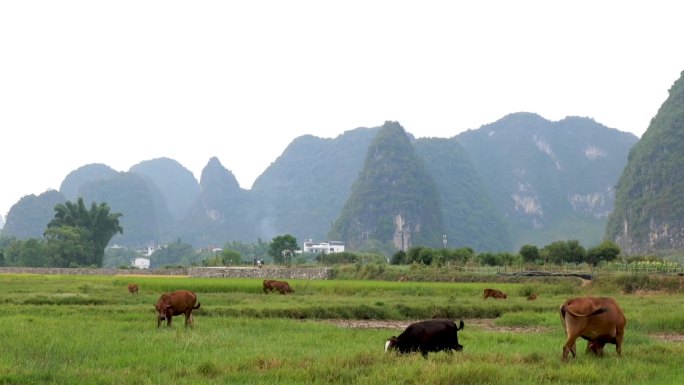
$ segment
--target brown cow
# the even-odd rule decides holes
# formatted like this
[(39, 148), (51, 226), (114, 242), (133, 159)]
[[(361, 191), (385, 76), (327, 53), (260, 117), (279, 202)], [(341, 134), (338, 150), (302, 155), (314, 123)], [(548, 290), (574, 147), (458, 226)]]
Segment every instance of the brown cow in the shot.
[(537, 298), (536, 292), (535, 294), (534, 292), (530, 294), (527, 298), (527, 300), (536, 300)]
[(277, 290), (281, 294), (294, 293), (294, 290), (289, 286), (288, 282), (284, 281), (272, 280), (263, 280), (263, 289), (264, 293), (273, 292), (271, 291)]
[(506, 299), (507, 295), (504, 293), (500, 291), (495, 289), (491, 289), (487, 288), (488, 289), (484, 289), (484, 293), (483, 295), (484, 299), (486, 299), (490, 297), (497, 299)]
[(568, 351), (576, 358), (576, 338), (581, 337), (588, 340), (587, 351), (591, 351), (599, 356), (603, 356), (603, 348), (606, 343), (616, 344), (616, 353), (621, 356), (621, 349), (626, 321), (624, 314), (616, 302), (612, 298), (600, 297), (580, 297), (567, 300), (560, 308), (560, 315), (566, 334), (567, 339), (563, 349), (562, 361), (568, 360)]
[(138, 285), (134, 283), (130, 283), (128, 286), (128, 289), (129, 293), (134, 294), (138, 294), (139, 289)]
[(194, 292), (183, 290), (176, 291), (162, 294), (155, 306), (158, 318), (158, 328), (163, 320), (167, 320), (167, 327), (170, 327), (172, 323), (172, 317), (183, 314), (185, 315), (185, 325), (186, 327), (192, 324), (193, 320), (192, 315), (192, 311), (200, 307), (199, 301), (195, 307), (197, 297)]

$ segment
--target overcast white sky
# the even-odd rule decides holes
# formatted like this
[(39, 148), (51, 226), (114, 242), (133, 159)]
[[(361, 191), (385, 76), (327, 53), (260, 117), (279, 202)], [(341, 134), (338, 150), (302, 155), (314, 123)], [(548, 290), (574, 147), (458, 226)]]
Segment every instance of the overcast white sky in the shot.
[(57, 189), (68, 172), (89, 163), (103, 163), (123, 172), (140, 161), (167, 156), (180, 162), (198, 177), (212, 155), (234, 173), (242, 187), (247, 189), (294, 138), (306, 134), (330, 138), (360, 126), (373, 127), (394, 119), (417, 137), (451, 137), (462, 131), (496, 121), (508, 113), (529, 111), (554, 121), (569, 116), (587, 116), (604, 125), (641, 136), (684, 68), (681, 21), (684, 6), (675, 1), (401, 1), (141, 1), (0, 1), (0, 215), (5, 215), (22, 196)]

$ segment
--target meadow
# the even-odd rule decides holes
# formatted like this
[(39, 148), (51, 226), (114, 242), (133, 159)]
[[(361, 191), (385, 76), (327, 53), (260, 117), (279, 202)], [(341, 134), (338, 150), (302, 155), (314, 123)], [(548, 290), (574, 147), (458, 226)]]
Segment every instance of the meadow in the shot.
[[(622, 294), (613, 284), (582, 286), (579, 279), (564, 278), (513, 282), (397, 282), (360, 280), (290, 281), (295, 295), (263, 294), (260, 280), (173, 277), (12, 275), (0, 275), (0, 384), (440, 384), (676, 384), (684, 381), (684, 293), (657, 291)], [(569, 296), (604, 295), (616, 298), (628, 318), (622, 357), (617, 356), (613, 345), (607, 345), (605, 358), (584, 354), (585, 341), (578, 342), (578, 358), (565, 363), (559, 360), (565, 338), (557, 309)], [(465, 329), (458, 333), (463, 352), (430, 354), (426, 360), (418, 354), (402, 355), (383, 353), (384, 340), (403, 331), (397, 324), (434, 317), (464, 319)], [(176, 317), (172, 328), (158, 327), (153, 306), (161, 293), (178, 289), (195, 290), (201, 305), (192, 328), (183, 328), (183, 317)], [(506, 300), (481, 299), (484, 287), (495, 287), (509, 294)], [(342, 327), (339, 319), (357, 322), (376, 327)], [(129, 282), (139, 283), (141, 293), (132, 296), (126, 289)], [(540, 297), (535, 301), (527, 301), (525, 296), (534, 290)]]

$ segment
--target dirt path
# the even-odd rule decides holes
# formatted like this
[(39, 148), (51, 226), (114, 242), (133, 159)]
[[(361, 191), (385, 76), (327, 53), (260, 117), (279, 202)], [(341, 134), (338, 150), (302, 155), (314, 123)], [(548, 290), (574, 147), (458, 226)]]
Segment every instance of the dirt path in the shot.
[[(341, 327), (350, 328), (365, 328), (388, 329), (404, 329), (414, 321), (402, 320), (346, 320), (339, 319), (326, 321)], [(512, 327), (495, 325), (493, 319), (464, 319), (465, 327), (475, 326), (486, 331), (504, 332), (527, 333), (541, 332), (548, 331), (550, 328), (542, 327)]]
[[(402, 330), (415, 321), (401, 320), (348, 320), (339, 319), (325, 321), (344, 328), (356, 328), (391, 329)], [(517, 327), (501, 326), (495, 325), (494, 319), (464, 319), (464, 323), (466, 328), (474, 326), (482, 330), (492, 332), (530, 333), (548, 332), (551, 328), (547, 327)], [(664, 342), (679, 343), (684, 342), (684, 334), (670, 333), (658, 333), (649, 335), (653, 338)]]

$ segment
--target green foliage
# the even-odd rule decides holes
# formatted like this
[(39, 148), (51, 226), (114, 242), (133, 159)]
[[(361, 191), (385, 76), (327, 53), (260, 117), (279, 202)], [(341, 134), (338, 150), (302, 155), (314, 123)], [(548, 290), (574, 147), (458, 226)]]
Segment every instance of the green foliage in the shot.
[(4, 251), (5, 265), (10, 266), (41, 267), (48, 265), (48, 261), (46, 251), (47, 246), (44, 240), (36, 238), (31, 238), (24, 240), (20, 240), (14, 239), (8, 244)]
[(568, 240), (566, 241), (556, 241), (544, 247), (540, 253), (543, 259), (548, 262), (556, 264), (571, 263), (580, 263), (584, 261), (586, 257), (586, 251), (582, 245), (580, 244), (578, 240)]
[(606, 262), (610, 262), (616, 259), (619, 255), (621, 251), (620, 247), (616, 244), (609, 240), (605, 240), (599, 245), (588, 250), (586, 257), (586, 262), (592, 265), (596, 266), (600, 262), (604, 261)]
[(537, 246), (528, 244), (525, 244), (520, 249), (519, 254), (522, 258), (524, 262), (529, 263), (535, 262), (540, 259), (540, 252)]
[(79, 198), (76, 204), (70, 201), (55, 206), (55, 216), (47, 225), (45, 236), (48, 241), (50, 251), (56, 253), (51, 255), (52, 263), (59, 267), (72, 266), (102, 266), (105, 248), (114, 235), (118, 233), (123, 233), (123, 229), (119, 223), (119, 219), (123, 214), (119, 213), (111, 213), (108, 204), (103, 202), (99, 204), (93, 201), (89, 210), (85, 206), (83, 198)]
[(45, 237), (47, 244), (48, 266), (59, 267), (99, 266), (94, 253), (93, 254), (94, 246), (91, 240), (91, 232), (87, 228), (75, 226), (64, 225), (48, 227), (45, 233)]
[(675, 276), (640, 274), (622, 274), (601, 276), (596, 285), (601, 288), (610, 288), (614, 290), (618, 290), (626, 294), (632, 294), (640, 292), (664, 292), (675, 293), (684, 291), (684, 282), (679, 277)]
[(289, 234), (273, 237), (269, 247), (269, 254), (273, 259), (274, 263), (284, 265), (282, 264), (289, 265), (293, 262), (293, 258), (296, 250), (300, 250), (296, 238)]

